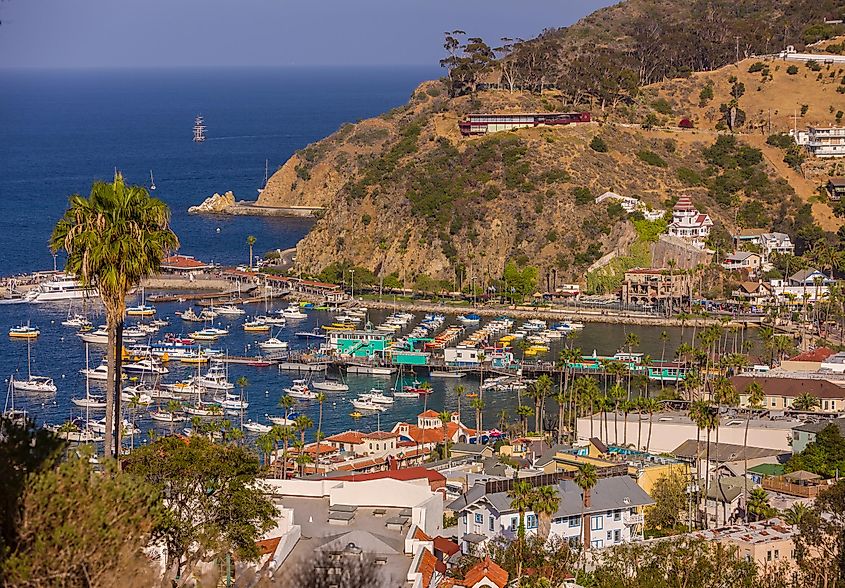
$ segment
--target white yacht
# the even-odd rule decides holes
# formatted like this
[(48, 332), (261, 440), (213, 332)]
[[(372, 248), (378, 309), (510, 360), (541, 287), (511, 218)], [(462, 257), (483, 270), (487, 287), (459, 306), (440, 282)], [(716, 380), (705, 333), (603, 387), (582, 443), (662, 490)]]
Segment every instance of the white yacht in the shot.
[[(123, 419), (122, 424), (122, 435), (126, 436), (135, 434), (136, 435), (140, 434), (140, 430), (137, 426), (133, 426), (127, 419)], [(102, 434), (105, 434), (106, 431), (105, 418), (104, 418), (90, 422), (88, 426), (91, 431)]]
[[(102, 325), (97, 330), (86, 332), (81, 332), (77, 334), (83, 342), (94, 344), (108, 344), (108, 331), (106, 326)], [(146, 333), (139, 329), (134, 327), (124, 329), (122, 336), (123, 342), (133, 342), (146, 337)]]
[(104, 396), (86, 394), (86, 396), (82, 398), (72, 398), (71, 401), (76, 405), (83, 408), (94, 409), (106, 409), (106, 401)]
[(33, 303), (40, 303), (71, 300), (78, 300), (90, 298), (98, 298), (99, 294), (96, 288), (89, 288), (83, 287), (79, 281), (68, 276), (64, 275), (57, 275), (52, 280), (43, 282), (36, 288), (27, 293), (24, 299), (28, 302)]
[(292, 303), (287, 307), (280, 311), (283, 316), (287, 319), (302, 319), (307, 318), (307, 314), (302, 311), (296, 303)]
[(275, 337), (272, 337), (267, 340), (258, 343), (259, 348), (263, 351), (280, 351), (288, 349), (288, 342), (282, 341)]
[(217, 402), (223, 409), (242, 410), (246, 410), (249, 406), (249, 402), (241, 399), (237, 394), (226, 393), (225, 398)]
[(66, 320), (62, 321), (62, 325), (67, 327), (82, 328), (91, 326), (91, 322), (84, 315), (76, 314), (71, 315), (70, 312)]
[(228, 381), (228, 375), (225, 366), (218, 364), (212, 365), (204, 375), (198, 376), (195, 380), (196, 384), (204, 388), (211, 390), (230, 390), (234, 389), (234, 384)]
[(149, 374), (161, 375), (169, 373), (169, 369), (156, 359), (150, 358), (146, 358), (135, 362), (125, 364), (122, 366), (122, 370), (128, 373)]
[(219, 307), (215, 307), (215, 310), (218, 315), (225, 316), (241, 316), (246, 314), (246, 311), (236, 306), (232, 305), (224, 305)]
[(383, 412), (387, 410), (387, 407), (384, 405), (375, 403), (369, 400), (363, 398), (355, 399), (351, 400), (351, 403), (356, 409), (361, 410)]
[(100, 381), (106, 381), (108, 376), (108, 368), (107, 364), (104, 360), (100, 365), (95, 368), (87, 367), (79, 370), (80, 373), (86, 376), (91, 380)]
[(252, 420), (248, 420), (248, 421), (244, 423), (243, 428), (251, 432), (260, 433), (266, 433), (272, 430), (272, 426), (260, 423)]
[(29, 375), (27, 379), (19, 380), (12, 376), (11, 382), (15, 390), (24, 392), (47, 393), (53, 393), (58, 390), (51, 377)]
[(394, 403), (394, 399), (390, 396), (384, 394), (382, 390), (374, 388), (372, 388), (369, 393), (359, 395), (360, 399), (368, 400), (377, 404), (381, 404), (390, 405)]
[(163, 422), (173, 423), (180, 422), (184, 422), (187, 418), (183, 415), (169, 412), (159, 411), (155, 411), (150, 414), (150, 418), (156, 421)]
[(271, 315), (259, 317), (258, 318), (266, 323), (270, 325), (277, 326), (286, 326), (286, 318), (283, 316), (277, 314), (275, 315)]
[(327, 392), (344, 392), (349, 390), (349, 386), (343, 382), (326, 379), (322, 381), (312, 381), (311, 385), (312, 389)]
[(284, 388), (284, 390), (288, 396), (299, 399), (308, 400), (316, 399), (317, 395), (316, 393), (310, 390), (304, 379), (294, 379), (292, 385), (290, 388)]

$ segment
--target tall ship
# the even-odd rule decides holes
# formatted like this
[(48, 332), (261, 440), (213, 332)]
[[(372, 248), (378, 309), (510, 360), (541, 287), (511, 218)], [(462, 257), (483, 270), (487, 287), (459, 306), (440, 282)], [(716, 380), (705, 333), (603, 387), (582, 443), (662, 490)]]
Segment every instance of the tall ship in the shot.
[(97, 288), (83, 287), (79, 280), (63, 274), (53, 276), (51, 280), (42, 282), (35, 288), (29, 291), (24, 298), (27, 302), (34, 303), (40, 303), (71, 300), (81, 300), (100, 297)]
[(198, 115), (195, 119), (195, 123), (193, 129), (193, 141), (198, 143), (206, 140), (205, 132), (207, 127), (204, 122), (204, 116)]

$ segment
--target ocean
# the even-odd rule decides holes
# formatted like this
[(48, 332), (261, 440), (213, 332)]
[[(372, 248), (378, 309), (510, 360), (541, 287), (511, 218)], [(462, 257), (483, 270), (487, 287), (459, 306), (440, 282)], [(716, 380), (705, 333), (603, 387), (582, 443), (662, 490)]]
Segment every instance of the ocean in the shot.
[[(336, 130), (341, 124), (376, 115), (404, 102), (419, 82), (440, 75), (435, 68), (319, 69), (178, 70), (148, 71), (0, 72), (0, 246), (0, 276), (53, 267), (47, 244), (50, 233), (72, 193), (88, 194), (93, 179), (110, 180), (116, 168), (123, 172), (129, 182), (148, 185), (152, 169), (156, 186), (154, 194), (169, 203), (182, 253), (225, 264), (247, 263), (247, 235), (256, 235), (256, 253), (293, 246), (312, 226), (308, 219), (191, 216), (185, 210), (215, 192), (233, 191), (238, 199), (254, 199), (263, 182), (266, 159), (272, 172), (296, 150)], [(13, 374), (24, 378), (27, 372), (27, 342), (11, 340), (6, 334), (10, 327), (28, 322), (41, 328), (42, 335), (31, 344), (32, 372), (54, 378), (59, 392), (43, 395), (17, 393), (17, 403), (40, 423), (58, 423), (85, 416), (70, 400), (85, 395), (85, 379), (79, 372), (85, 361), (85, 347), (71, 328), (61, 326), (69, 305), (0, 305), (0, 375), (7, 384)], [(348, 393), (332, 394), (324, 407), (324, 432), (331, 434), (351, 428), (366, 430), (389, 429), (398, 420), (414, 420), (424, 406), (423, 400), (400, 398), (386, 414), (352, 420), (349, 399), (372, 388), (393, 388), (393, 379), (352, 376)], [(269, 368), (231, 365), (230, 381), (246, 376), (249, 403), (245, 418), (267, 423), (266, 416), (280, 414), (277, 402), (296, 375)], [(586, 353), (614, 354), (624, 341), (625, 327), (610, 325), (588, 325), (576, 342)], [(214, 345), (234, 355), (255, 355), (257, 342), (270, 336), (244, 333), (240, 320), (220, 319), (232, 332)], [(454, 388), (459, 382), (471, 391), (479, 381), (468, 377), (460, 381), (434, 380), (429, 406), (437, 409), (457, 407)], [(307, 319), (274, 331), (278, 339), (289, 340), (293, 349), (307, 345), (293, 334), (333, 321), (330, 313), (311, 311)], [(500, 410), (509, 410), (513, 420), (517, 401), (513, 392), (486, 393), (485, 425), (494, 425)], [(172, 321), (163, 332), (186, 334), (197, 325), (182, 322), (174, 313), (186, 309), (186, 303), (158, 304), (158, 317)], [(641, 351), (661, 357), (660, 329), (631, 327), (641, 337)], [(145, 410), (135, 415), (142, 432), (136, 442), (149, 440), (149, 430), (168, 431), (170, 426), (152, 421)], [(200, 145), (191, 142), (193, 119), (202, 113), (208, 126), (208, 140)], [(191, 376), (196, 369), (170, 361), (168, 383)], [(302, 402), (298, 410), (318, 421), (318, 405)], [(97, 366), (105, 350), (93, 344), (90, 349), (90, 366)], [(270, 306), (256, 305), (248, 309), (250, 315), (278, 309), (280, 301)], [(474, 416), (466, 399), (463, 405), (464, 422), (473, 427)], [(669, 354), (680, 341), (679, 329), (670, 330)], [(377, 325), (386, 313), (374, 311), (369, 318)], [(558, 342), (544, 359), (555, 359)], [(101, 418), (103, 411), (92, 411), (91, 418)]]

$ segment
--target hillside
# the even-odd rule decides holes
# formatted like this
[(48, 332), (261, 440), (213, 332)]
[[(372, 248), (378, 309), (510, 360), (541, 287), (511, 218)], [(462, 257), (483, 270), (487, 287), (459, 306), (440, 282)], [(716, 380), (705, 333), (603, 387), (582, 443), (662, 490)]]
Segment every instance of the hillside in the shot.
[[(322, 206), (325, 212), (297, 249), (297, 266), (306, 273), (337, 278), (339, 269), (352, 268), (385, 277), (388, 283), (429, 285), (436, 280), (484, 285), (501, 276), (508, 261), (538, 267), (540, 279), (553, 271), (558, 280), (580, 280), (591, 263), (610, 251), (629, 256), (627, 266), (650, 262), (642, 242), (654, 230), (625, 215), (618, 206), (596, 205), (592, 199), (608, 190), (640, 198), (653, 208), (668, 208), (680, 194), (687, 194), (716, 220), (715, 243), (724, 249), (728, 233), (739, 227), (765, 227), (790, 232), (801, 247), (817, 236), (811, 228), (815, 214), (824, 230), (835, 231), (842, 223), (813, 195), (831, 164), (805, 164), (805, 177), (785, 164), (783, 150), (766, 144), (768, 133), (788, 130), (793, 110), (808, 105), (798, 124), (830, 123), (845, 100), (838, 90), (844, 72), (808, 70), (790, 76), (782, 63), (766, 63), (764, 73), (752, 57), (737, 64), (637, 88), (627, 100), (599, 102), (595, 96), (581, 95), (579, 107), (590, 108), (598, 122), (578, 126), (526, 129), (477, 137), (461, 137), (456, 123), (469, 112), (559, 111), (573, 108), (571, 90), (531, 91), (494, 89), (453, 97), (444, 81), (422, 83), (406, 105), (378, 117), (350, 125), (297, 153), (273, 176), (258, 203), (265, 206)], [(620, 18), (619, 11), (654, 9), (678, 3), (640, 0), (604, 10), (558, 35), (571, 35)], [(745, 124), (735, 126), (736, 138), (728, 139), (720, 106), (734, 101), (738, 82), (745, 86), (734, 105), (745, 112)], [(694, 121), (696, 129), (683, 131), (675, 126), (682, 115)], [(711, 88), (712, 98), (700, 99), (704, 88)], [(805, 31), (806, 20), (793, 26)]]

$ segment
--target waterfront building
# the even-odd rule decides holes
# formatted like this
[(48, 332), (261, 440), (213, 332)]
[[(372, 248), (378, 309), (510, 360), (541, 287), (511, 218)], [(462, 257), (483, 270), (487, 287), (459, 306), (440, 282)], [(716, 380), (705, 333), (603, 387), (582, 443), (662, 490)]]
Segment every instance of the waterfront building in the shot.
[(483, 135), (495, 132), (543, 126), (556, 126), (590, 122), (591, 116), (589, 112), (548, 112), (544, 113), (506, 113), (468, 114), (464, 120), (459, 122), (459, 128), (462, 135)]
[(819, 158), (834, 158), (845, 157), (845, 127), (832, 126), (830, 127), (824, 127), (808, 126), (806, 133), (801, 132), (797, 133), (797, 140), (798, 144), (804, 146), (810, 153)]
[(213, 264), (206, 263), (199, 260), (192, 256), (173, 254), (162, 259), (160, 268), (163, 272), (181, 274), (191, 274), (210, 270), (214, 268)]
[(746, 391), (751, 382), (756, 382), (762, 387), (764, 396), (763, 407), (770, 410), (784, 410), (791, 409), (795, 399), (803, 394), (809, 394), (819, 400), (819, 410), (826, 412), (840, 412), (845, 410), (845, 382), (838, 382), (821, 378), (783, 376), (779, 371), (771, 376), (754, 377), (745, 375), (732, 377), (731, 382), (740, 395), (740, 407), (748, 407), (748, 396)]
[[(627, 475), (603, 477), (600, 471), (596, 485), (587, 493), (586, 500), (582, 491), (570, 477), (545, 475), (521, 478), (533, 486), (552, 485), (559, 497), (559, 507), (552, 517), (549, 537), (580, 544), (585, 540), (595, 549), (642, 539), (644, 519), (643, 508), (655, 502)], [(500, 536), (510, 539), (516, 538), (519, 524), (519, 514), (511, 505), (511, 499), (507, 494), (513, 489), (514, 479), (480, 482), (447, 507), (456, 513), (458, 520), (458, 541), (464, 554), (482, 553), (487, 542)], [(527, 535), (536, 535), (539, 525), (539, 516), (531, 510), (524, 513), (525, 531)]]
[(782, 361), (778, 369), (779, 371), (788, 372), (801, 372), (812, 373), (820, 371), (825, 360), (834, 354), (834, 351), (826, 347), (819, 347), (814, 349), (801, 353)]
[(672, 220), (667, 229), (668, 236), (679, 238), (690, 243), (698, 249), (704, 249), (706, 241), (709, 236), (713, 223), (709, 215), (701, 213), (697, 210), (688, 196), (681, 196), (673, 207)]
[(627, 305), (651, 305), (655, 307), (670, 309), (683, 307), (689, 303), (691, 284), (688, 276), (681, 272), (676, 273), (666, 269), (652, 269), (636, 268), (625, 272), (622, 287), (622, 302)]
[[(438, 444), (443, 442), (444, 438), (453, 443), (466, 443), (473, 439), (477, 442), (478, 431), (468, 427), (461, 422), (459, 413), (451, 413), (451, 420), (444, 424), (438, 412), (430, 409), (418, 415), (416, 424), (400, 422), (395, 425), (391, 432), (398, 434), (402, 440), (424, 447), (432, 449)], [(480, 441), (484, 443), (488, 435), (482, 431)]]
[(802, 286), (815, 287), (818, 280), (821, 285), (829, 285), (832, 281), (828, 276), (818, 269), (812, 268), (807, 268), (798, 271), (789, 277), (789, 286)]
[(737, 289), (732, 291), (732, 296), (735, 300), (748, 302), (752, 305), (761, 305), (771, 303), (774, 299), (773, 290), (771, 284), (764, 282), (746, 281), (739, 284)]
[(383, 357), (393, 339), (393, 334), (385, 331), (354, 330), (356, 331), (328, 331), (328, 348), (341, 356), (359, 358)]

